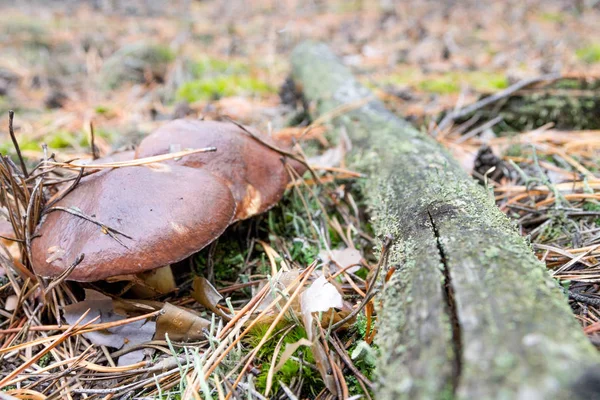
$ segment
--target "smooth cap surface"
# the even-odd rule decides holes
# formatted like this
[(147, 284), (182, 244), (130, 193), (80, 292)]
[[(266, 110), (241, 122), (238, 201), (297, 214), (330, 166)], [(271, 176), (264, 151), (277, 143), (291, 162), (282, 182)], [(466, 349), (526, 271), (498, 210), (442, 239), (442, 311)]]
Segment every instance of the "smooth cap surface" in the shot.
[(127, 167), (103, 171), (82, 179), (79, 185), (55, 206), (66, 208), (93, 218), (108, 227), (118, 230), (131, 238), (114, 233), (118, 241), (111, 237), (103, 227), (65, 211), (54, 211), (46, 214), (35, 232), (42, 236), (32, 239), (33, 268), (37, 274), (46, 277), (55, 277), (69, 267), (81, 254), (85, 254), (84, 259), (73, 271), (67, 279), (78, 281), (94, 281), (117, 275), (133, 274), (163, 266), (183, 259), (206, 246), (222, 233), (230, 223), (235, 213), (235, 201), (226, 183), (207, 172), (174, 165), (154, 164), (150, 166)]
[[(166, 161), (165, 163), (204, 169), (228, 181), (237, 205), (235, 220), (245, 219), (263, 212), (275, 205), (281, 198), (290, 179), (289, 174), (285, 167), (282, 155), (254, 139), (233, 123), (212, 121), (186, 120), (173, 120), (152, 133), (142, 141), (136, 151), (136, 158), (149, 157), (192, 148), (216, 147), (216, 152), (194, 154), (175, 160)], [(277, 145), (273, 140), (248, 128), (268, 144)], [(303, 169), (296, 161), (285, 160), (302, 173)]]

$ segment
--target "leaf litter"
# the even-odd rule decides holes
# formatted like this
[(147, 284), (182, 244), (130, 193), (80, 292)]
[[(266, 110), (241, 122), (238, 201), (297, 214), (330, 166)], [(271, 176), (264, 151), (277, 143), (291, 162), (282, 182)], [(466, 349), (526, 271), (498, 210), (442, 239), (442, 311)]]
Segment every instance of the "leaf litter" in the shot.
[[(363, 208), (353, 182), (362, 176), (345, 168), (343, 144), (317, 120), (311, 127), (285, 127), (290, 119), (306, 124), (301, 97), (290, 91), (279, 96), (260, 82), (276, 88), (284, 79), (288, 50), (309, 30), (312, 37), (331, 39), (342, 56), (391, 108), (418, 123), (427, 123), (444, 110), (455, 110), (526, 76), (540, 76), (563, 65), (576, 79), (594, 82), (600, 71), (591, 46), (580, 39), (597, 37), (597, 11), (593, 6), (582, 12), (558, 2), (529, 3), (527, 9), (499, 3), (484, 11), (456, 3), (451, 9), (433, 4), (401, 4), (385, 10), (362, 1), (354, 5), (332, 3), (325, 6), (307, 4), (295, 19), (280, 18), (287, 10), (276, 8), (268, 25), (259, 6), (218, 13), (228, 23), (216, 25), (210, 22), (214, 4), (196, 3), (189, 12), (196, 21), (189, 31), (181, 31), (176, 18), (131, 18), (83, 9), (61, 14), (39, 8), (33, 22), (26, 9), (7, 9), (2, 17), (11, 40), (1, 42), (0, 111), (6, 112), (7, 104), (18, 109), (17, 131), (25, 158), (47, 160), (28, 172), (47, 176), (42, 185), (51, 192), (63, 182), (73, 182), (83, 163), (54, 160), (64, 154), (66, 159), (89, 159), (90, 121), (97, 127), (93, 146), (105, 155), (113, 148), (125, 149), (175, 114), (214, 118), (227, 114), (290, 142), (301, 141), (318, 174), (292, 183), (284, 202), (253, 222), (236, 226), (212, 250), (202, 252), (192, 260), (194, 274), (206, 272), (210, 286), (202, 285), (200, 302), (190, 292), (196, 277), (175, 275), (179, 291), (150, 294), (150, 300), (113, 298), (113, 311), (124, 318), (107, 322), (95, 321), (84, 330), (60, 323), (66, 309), (79, 303), (90, 288), (62, 282), (40, 297), (47, 283), (38, 281), (28, 268), (26, 257), (27, 226), (35, 226), (41, 190), (12, 183), (16, 168), (5, 159), (1, 164), (3, 217), (13, 221), (18, 242), (2, 242), (0, 280), (2, 311), (0, 318), (2, 378), (21, 367), (20, 377), (4, 381), (8, 396), (86, 396), (96, 398), (134, 393), (146, 396), (197, 396), (200, 387), (204, 397), (264, 397), (270, 372), (270, 396), (325, 398), (332, 392), (368, 395), (372, 385), (373, 325), (370, 308), (357, 305), (369, 294), (368, 283), (376, 263)], [(600, 314), (598, 306), (598, 151), (597, 132), (538, 128), (517, 135), (490, 116), (470, 125), (462, 122), (441, 133), (432, 128), (430, 133), (459, 157), (469, 172), (486, 184), (499, 206), (528, 234), (538, 255), (561, 282), (584, 329), (595, 343), (600, 344)], [(348, 331), (329, 332), (331, 314), (323, 310), (319, 323), (311, 326), (315, 342), (308, 339), (299, 299), (323, 275), (343, 295), (343, 306), (361, 310)], [(111, 364), (112, 353), (92, 343), (86, 334), (115, 331), (117, 327), (155, 320), (157, 334), (141, 346), (156, 351), (154, 356), (124, 369)], [(108, 92), (92, 84), (109, 69), (106, 61), (147, 38), (149, 29), (156, 43), (172, 43), (171, 48), (146, 47), (133, 69), (118, 77), (122, 86)], [(232, 79), (239, 87), (206, 87), (206, 78), (240, 74), (239, 62), (247, 65), (252, 79)], [(347, 361), (362, 366), (346, 388), (331, 381), (331, 373), (352, 370)], [(249, 364), (247, 358), (287, 304), (286, 311)], [(318, 256), (324, 263), (300, 286), (302, 275)], [(478, 156), (483, 144), (488, 145), (495, 158)], [(481, 24), (476, 31), (462, 29), (467, 22), (477, 20)], [(497, 41), (506, 34), (523, 37), (520, 41)], [(554, 89), (528, 88), (540, 97)], [(212, 309), (231, 316), (230, 322), (213, 315)], [(186, 94), (180, 89), (191, 79), (197, 81)], [(15, 155), (13, 146), (4, 146), (1, 153)], [(315, 372), (332, 360), (331, 371)], [(53, 103), (62, 103), (60, 107), (37, 111)], [(206, 54), (207, 60), (197, 63), (196, 54)], [(177, 13), (180, 8), (174, 5), (164, 12)], [(37, 145), (41, 140), (49, 144), (48, 150)], [(28, 210), (27, 219), (13, 218)], [(181, 37), (193, 38), (180, 47)], [(248, 91), (248, 81), (260, 89)], [(547, 43), (560, 43), (547, 52)], [(312, 342), (325, 350), (312, 351)], [(146, 63), (155, 56), (156, 68)], [(488, 71), (476, 76), (469, 71)], [(286, 301), (298, 290), (290, 305)], [(512, 23), (499, 23), (506, 16)], [(127, 282), (120, 289), (126, 295)]]

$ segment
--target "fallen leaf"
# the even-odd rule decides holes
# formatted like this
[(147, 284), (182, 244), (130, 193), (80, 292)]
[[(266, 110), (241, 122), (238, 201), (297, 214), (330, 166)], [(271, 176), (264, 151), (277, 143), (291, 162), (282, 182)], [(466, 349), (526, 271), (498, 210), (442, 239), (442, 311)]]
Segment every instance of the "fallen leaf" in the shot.
[(224, 298), (205, 277), (195, 277), (192, 284), (193, 290), (190, 295), (199, 303), (224, 319), (228, 321), (232, 318), (224, 312), (218, 307), (218, 303)]
[(307, 160), (310, 165), (321, 167), (339, 167), (345, 155), (345, 149), (341, 146), (337, 146), (327, 150), (323, 153), (317, 156), (312, 157)]
[(307, 332), (307, 336), (309, 340), (313, 339), (312, 333), (313, 317), (313, 312), (324, 312), (334, 308), (343, 309), (343, 300), (341, 294), (335, 286), (328, 282), (326, 278), (321, 274), (301, 295), (301, 311), (304, 324)]
[(325, 349), (318, 339), (313, 334), (313, 326), (314, 322), (313, 313), (318, 312), (325, 312), (335, 308), (343, 309), (344, 303), (341, 294), (335, 286), (328, 282), (324, 275), (320, 275), (301, 295), (301, 307), (302, 319), (307, 334), (308, 340), (312, 342), (311, 348), (316, 365), (326, 386), (331, 393), (337, 396), (337, 388), (330, 363)]
[(357, 249), (351, 248), (345, 248), (328, 251), (322, 251), (319, 255), (325, 263), (335, 262), (339, 267), (343, 269), (350, 266), (354, 266), (347, 269), (346, 271), (353, 273), (360, 269), (361, 267), (362, 254)]
[(14, 311), (16, 308), (18, 304), (18, 296), (14, 295), (11, 295), (6, 298), (4, 308), (7, 311)]
[(210, 328), (210, 321), (206, 320), (190, 310), (167, 303), (165, 303), (163, 309), (163, 313), (158, 316), (156, 323), (156, 333), (155, 338), (158, 340), (166, 339), (167, 334), (170, 340), (179, 341), (192, 341), (204, 339), (205, 336), (203, 330)]
[(306, 338), (302, 338), (296, 342), (292, 343), (287, 343), (281, 356), (276, 366), (275, 367), (274, 372), (277, 373), (290, 358), (295, 352), (298, 348), (302, 346), (306, 346), (311, 347), (313, 343)]
[[(139, 320), (123, 325), (103, 330), (85, 333), (83, 335), (94, 344), (119, 349), (129, 346), (134, 346), (151, 340), (156, 330), (156, 324), (152, 321)], [(126, 319), (115, 311), (113, 301), (110, 297), (104, 295), (94, 290), (85, 289), (85, 300), (80, 302), (69, 305), (64, 308), (63, 317), (68, 324), (72, 325), (89, 309), (90, 313), (80, 322), (83, 324), (90, 321), (96, 317), (100, 317), (98, 323), (112, 322)], [(119, 366), (130, 365), (125, 363), (134, 360), (133, 363), (143, 360), (143, 353), (137, 353), (137, 355), (135, 350), (133, 356), (130, 352), (123, 360), (119, 359)]]
[[(279, 291), (284, 291), (287, 287), (287, 292), (289, 293), (293, 292), (299, 283), (298, 277), (301, 270), (295, 269), (290, 271), (280, 271), (265, 285), (270, 285), (271, 289), (257, 307), (255, 312), (259, 313), (265, 310), (277, 297)], [(286, 299), (282, 298), (279, 302), (279, 307), (274, 307), (260, 319), (260, 323), (270, 323), (278, 313), (280, 308), (286, 303)], [(300, 314), (300, 303), (297, 297), (290, 309), (293, 313)], [(295, 285), (291, 284), (296, 280), (298, 281)]]
[(352, 144), (345, 130), (340, 131), (340, 138), (339, 143), (336, 147), (330, 148), (320, 155), (312, 157), (307, 160), (309, 164), (321, 167), (338, 167), (343, 164), (344, 158), (348, 151), (350, 151), (352, 147)]
[(329, 148), (330, 144), (324, 135), (327, 129), (323, 126), (317, 126), (309, 128), (308, 132), (306, 127), (287, 127), (274, 133), (273, 136), (278, 142), (282, 143), (288, 147), (290, 147), (297, 141), (317, 140), (324, 148)]
[(177, 290), (177, 287), (170, 264), (153, 270), (140, 273), (135, 276), (139, 279), (137, 284), (133, 286), (131, 290), (135, 294), (137, 298), (148, 298), (169, 293)]

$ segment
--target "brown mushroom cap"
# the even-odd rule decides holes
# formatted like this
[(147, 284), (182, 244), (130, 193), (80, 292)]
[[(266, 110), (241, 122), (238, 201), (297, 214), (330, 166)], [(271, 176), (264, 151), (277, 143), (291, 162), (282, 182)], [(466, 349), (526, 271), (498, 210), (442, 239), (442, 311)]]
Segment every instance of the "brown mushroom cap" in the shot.
[(99, 158), (95, 160), (88, 160), (87, 164), (96, 164), (109, 163), (134, 160), (135, 156), (135, 150), (125, 150), (127, 151), (116, 152)]
[[(167, 123), (144, 139), (136, 150), (136, 158), (155, 156), (168, 153), (172, 150), (179, 151), (188, 148), (216, 147), (216, 152), (194, 154), (175, 160), (166, 161), (165, 163), (204, 169), (228, 181), (237, 205), (235, 220), (244, 219), (263, 212), (275, 205), (281, 198), (289, 181), (289, 175), (282, 160), (282, 155), (254, 139), (233, 123), (211, 121), (185, 120), (181, 119)], [(268, 144), (277, 145), (272, 139), (250, 130)], [(294, 161), (289, 164), (302, 174), (304, 172), (303, 167)]]
[[(230, 223), (235, 212), (235, 202), (226, 183), (207, 172), (174, 165), (155, 164), (151, 166), (128, 167), (102, 171), (83, 179), (75, 189), (55, 205), (82, 213), (102, 223), (103, 227), (65, 211), (53, 211), (45, 215), (36, 232), (37, 237), (32, 240), (32, 261), (35, 272), (43, 277), (56, 277), (68, 268), (82, 254), (86, 254), (83, 260), (68, 276), (68, 280), (83, 281), (94, 281), (117, 275), (133, 274), (163, 266), (181, 260), (206, 246), (222, 233)], [(107, 234), (106, 226), (125, 234), (131, 238), (114, 233), (118, 241)]]

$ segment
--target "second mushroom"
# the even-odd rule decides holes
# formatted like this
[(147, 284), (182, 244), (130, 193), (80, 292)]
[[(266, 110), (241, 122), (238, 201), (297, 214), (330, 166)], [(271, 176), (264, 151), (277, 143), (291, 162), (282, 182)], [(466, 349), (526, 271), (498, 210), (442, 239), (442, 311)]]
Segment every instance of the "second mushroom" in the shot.
[(78, 281), (96, 281), (119, 275), (140, 273), (179, 261), (200, 250), (218, 237), (233, 222), (259, 214), (274, 206), (281, 198), (290, 179), (290, 167), (300, 174), (304, 173), (304, 166), (275, 150), (278, 144), (275, 140), (232, 123), (209, 121), (175, 120), (161, 127), (142, 141), (135, 154), (135, 158), (144, 158), (192, 148), (216, 147), (216, 152), (194, 154), (154, 164), (103, 170), (85, 178), (63, 198), (46, 210), (31, 242), (32, 262), (35, 272), (42, 277), (57, 277), (72, 267), (67, 279)]

